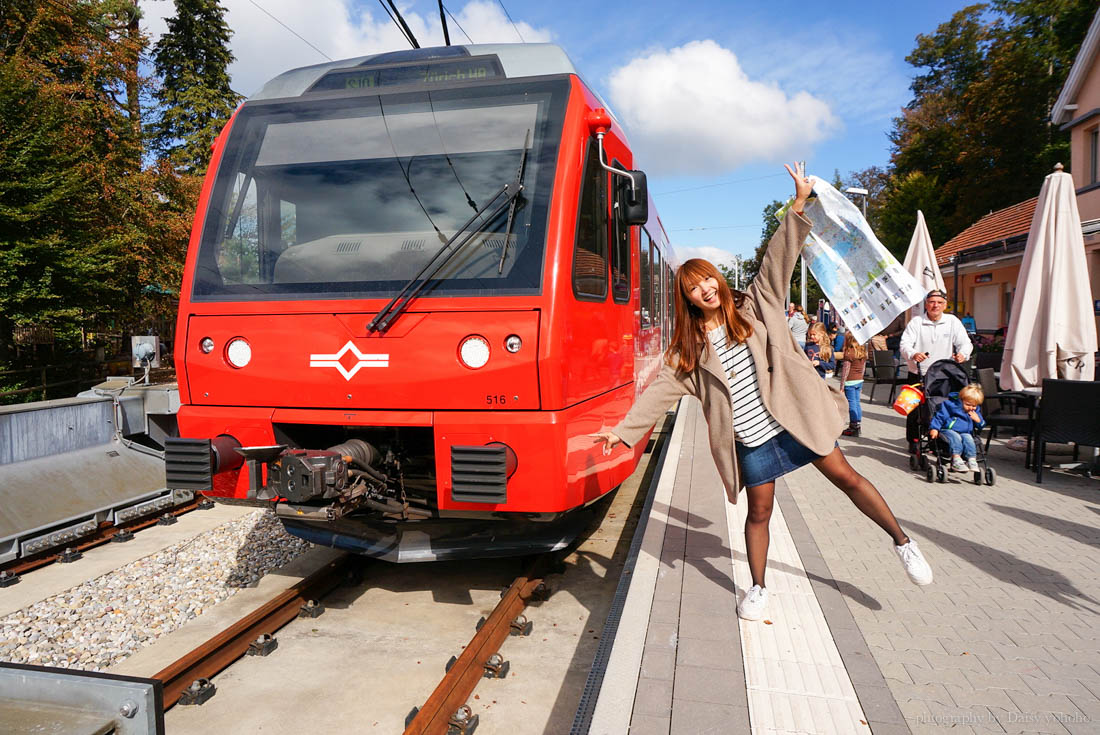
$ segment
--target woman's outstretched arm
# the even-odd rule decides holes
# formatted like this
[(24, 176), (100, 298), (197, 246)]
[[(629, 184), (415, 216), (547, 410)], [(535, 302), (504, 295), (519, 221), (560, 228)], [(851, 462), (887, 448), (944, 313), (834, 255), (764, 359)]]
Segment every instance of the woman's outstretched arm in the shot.
[(812, 182), (805, 174), (800, 164), (796, 164), (793, 170), (790, 165), (784, 166), (795, 181), (796, 194), (793, 203), (770, 240), (757, 275), (747, 291), (761, 306), (783, 306), (788, 296), (790, 281), (800, 253), (812, 226), (804, 216), (800, 215), (812, 190)]
[(632, 446), (643, 437), (674, 402), (689, 392), (686, 386), (676, 378), (676, 371), (673, 366), (665, 364), (657, 378), (638, 398), (624, 419), (611, 430), (590, 435), (595, 442), (603, 441), (605, 454), (620, 442)]

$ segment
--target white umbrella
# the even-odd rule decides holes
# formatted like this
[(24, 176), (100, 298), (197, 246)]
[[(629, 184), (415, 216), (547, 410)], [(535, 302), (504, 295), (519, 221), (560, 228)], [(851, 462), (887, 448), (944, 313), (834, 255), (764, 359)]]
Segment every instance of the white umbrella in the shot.
[[(903, 266), (917, 281), (921, 286), (923, 295), (934, 289), (940, 289), (946, 293), (946, 287), (936, 259), (933, 245), (922, 212), (918, 209), (916, 226), (909, 245), (904, 261)], [(912, 315), (919, 315), (923, 309), (923, 304), (919, 304), (912, 309)]]
[(1040, 386), (1044, 378), (1092, 380), (1097, 339), (1081, 226), (1072, 177), (1058, 164), (1055, 172), (1047, 176), (1037, 202), (1017, 283), (1001, 367), (1001, 384), (1006, 390), (1019, 390)]

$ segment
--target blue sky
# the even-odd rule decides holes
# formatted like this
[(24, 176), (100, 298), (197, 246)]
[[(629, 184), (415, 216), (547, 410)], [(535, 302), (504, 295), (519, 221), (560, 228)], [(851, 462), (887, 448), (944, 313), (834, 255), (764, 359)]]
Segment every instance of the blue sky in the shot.
[[(826, 177), (888, 162), (890, 120), (910, 97), (908, 86), (914, 71), (905, 61), (919, 33), (929, 33), (968, 3), (939, 0), (903, 4), (880, 2), (671, 2), (606, 0), (602, 2), (503, 0), (515, 29), (496, 0), (448, 0), (445, 4), (475, 42), (551, 41), (560, 44), (624, 122), (666, 229), (681, 258), (700, 255), (727, 262), (734, 253), (749, 257), (759, 242), (762, 208), (774, 199), (787, 199), (792, 187), (781, 163), (799, 158), (807, 161), (808, 171)], [(234, 33), (232, 47), (237, 59), (231, 70), (235, 90), (248, 95), (266, 80), (289, 68), (342, 58), (408, 47), (376, 0), (221, 0)], [(397, 3), (423, 46), (442, 42), (436, 0)], [(173, 10), (171, 0), (141, 0), (149, 33), (159, 35)], [(466, 42), (463, 34), (451, 25), (452, 43)]]

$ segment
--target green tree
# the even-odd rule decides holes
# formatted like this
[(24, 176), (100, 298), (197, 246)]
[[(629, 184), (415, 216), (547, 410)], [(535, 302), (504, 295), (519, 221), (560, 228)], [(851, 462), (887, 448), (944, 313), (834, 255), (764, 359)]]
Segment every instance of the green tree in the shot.
[(149, 124), (154, 149), (180, 170), (197, 174), (203, 173), (209, 162), (211, 145), (242, 97), (231, 89), (228, 68), (234, 58), (228, 47), (232, 32), (224, 19), (225, 10), (217, 0), (175, 0), (176, 15), (167, 21), (168, 30), (155, 45), (154, 65), (161, 84), (154, 94), (159, 106), (155, 120)]
[(989, 211), (1005, 207), (1034, 195), (1055, 162), (1068, 160), (1068, 136), (1049, 124), (1049, 110), (1061, 88), (1096, 8), (1094, 0), (997, 0), (991, 5), (977, 4), (962, 9), (930, 34), (917, 36), (917, 46), (906, 60), (920, 71), (911, 86), (914, 97), (894, 122), (892, 174), (897, 183), (888, 192), (905, 192), (909, 175), (918, 173), (939, 184), (942, 196), (940, 213), (949, 238)]
[(127, 91), (137, 83), (135, 62), (142, 40), (132, 32), (133, 3), (111, 0), (45, 4), (30, 0), (9, 0), (0, 21), (0, 361), (8, 358), (13, 326), (30, 323), (51, 325), (57, 334), (71, 334), (89, 313), (116, 313), (128, 303), (137, 268), (126, 252), (136, 233), (128, 216), (132, 209), (132, 181), (139, 176), (141, 142), (127, 107)]
[(918, 171), (905, 175), (896, 175), (889, 180), (884, 203), (879, 211), (876, 234), (889, 251), (900, 261), (904, 260), (916, 223), (917, 210), (923, 211), (934, 247), (940, 247), (951, 235), (944, 214), (948, 206), (943, 189), (935, 178)]

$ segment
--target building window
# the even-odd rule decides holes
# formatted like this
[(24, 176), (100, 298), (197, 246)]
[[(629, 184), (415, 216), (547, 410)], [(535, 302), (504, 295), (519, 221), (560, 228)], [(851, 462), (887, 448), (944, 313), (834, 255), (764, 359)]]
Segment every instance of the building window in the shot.
[(1100, 178), (1100, 171), (1098, 165), (1100, 162), (1100, 127), (1091, 129), (1088, 134), (1089, 140), (1089, 158), (1090, 164), (1089, 169), (1090, 173), (1089, 184), (1096, 184)]

